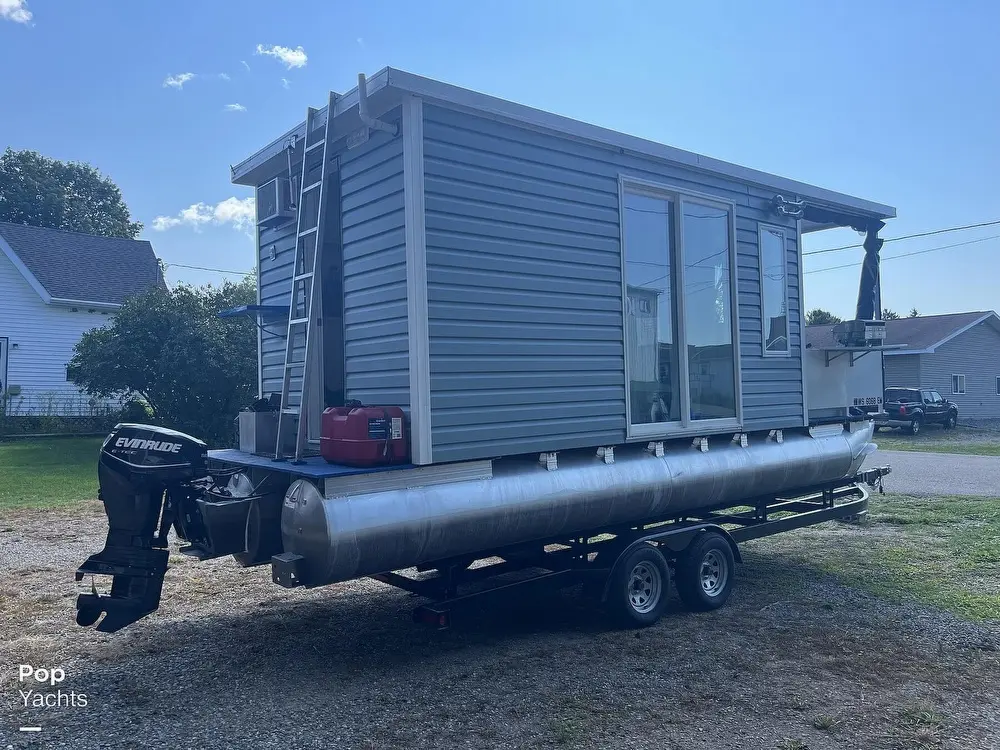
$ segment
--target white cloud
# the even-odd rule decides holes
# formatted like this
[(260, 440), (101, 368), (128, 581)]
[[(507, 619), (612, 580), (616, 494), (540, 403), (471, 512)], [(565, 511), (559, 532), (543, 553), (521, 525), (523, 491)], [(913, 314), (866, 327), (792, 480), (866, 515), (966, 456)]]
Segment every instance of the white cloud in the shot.
[(365, 41), (362, 37), (358, 37), (356, 40), (357, 44), (362, 48), (365, 48)]
[(248, 72), (250, 71), (250, 67), (248, 63), (244, 60), (240, 60), (241, 64), (245, 67)]
[(0, 0), (0, 18), (12, 21), (18, 23), (29, 23), (34, 15), (26, 7), (25, 0)]
[[(163, 87), (173, 87), (179, 90), (189, 81), (195, 78), (195, 73), (186, 72), (176, 75), (170, 75), (163, 81)], [(5, 0), (0, 0), (1, 3)]]
[(226, 106), (223, 108), (227, 111), (236, 112), (244, 112), (248, 110), (245, 106), (238, 103), (224, 105)]
[(305, 67), (308, 59), (303, 47), (299, 46), (294, 49), (278, 45), (266, 46), (258, 43), (255, 54), (271, 56), (285, 64), (288, 69)]
[(175, 216), (156, 216), (151, 225), (154, 231), (163, 231), (180, 226), (188, 226), (199, 232), (205, 225), (230, 225), (237, 230), (248, 231), (252, 228), (255, 218), (255, 206), (253, 197), (242, 198), (230, 197), (214, 205), (199, 202), (179, 211)]
[(219, 73), (218, 76), (221, 80), (228, 81), (232, 80), (231, 79), (230, 75), (226, 73)]
[(281, 83), (283, 88), (288, 89), (290, 88), (290, 82), (289, 80), (285, 78), (281, 78)]

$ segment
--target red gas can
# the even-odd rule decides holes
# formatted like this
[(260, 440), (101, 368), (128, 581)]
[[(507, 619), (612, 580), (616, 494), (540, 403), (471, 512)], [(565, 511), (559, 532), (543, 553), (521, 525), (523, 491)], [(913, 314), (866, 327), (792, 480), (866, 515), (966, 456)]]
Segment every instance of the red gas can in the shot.
[(404, 411), (397, 406), (328, 407), (323, 413), (321, 427), (321, 454), (330, 463), (367, 467), (406, 462), (409, 453)]

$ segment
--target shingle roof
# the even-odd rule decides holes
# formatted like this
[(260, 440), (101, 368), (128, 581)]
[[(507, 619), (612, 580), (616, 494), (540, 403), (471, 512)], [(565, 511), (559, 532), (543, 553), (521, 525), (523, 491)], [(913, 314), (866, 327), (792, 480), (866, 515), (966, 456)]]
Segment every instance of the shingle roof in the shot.
[[(907, 344), (906, 348), (894, 353), (903, 354), (932, 349), (948, 338), (983, 319), (991, 317), (1000, 329), (1000, 319), (992, 310), (971, 312), (923, 316), (886, 321), (886, 344)], [(831, 348), (840, 346), (833, 334), (833, 325), (815, 325), (806, 327), (806, 336), (807, 348)]]
[(153, 249), (148, 241), (101, 237), (87, 234), (18, 224), (0, 222), (0, 235), (21, 262), (52, 298), (107, 304), (121, 304), (126, 297), (164, 283)]

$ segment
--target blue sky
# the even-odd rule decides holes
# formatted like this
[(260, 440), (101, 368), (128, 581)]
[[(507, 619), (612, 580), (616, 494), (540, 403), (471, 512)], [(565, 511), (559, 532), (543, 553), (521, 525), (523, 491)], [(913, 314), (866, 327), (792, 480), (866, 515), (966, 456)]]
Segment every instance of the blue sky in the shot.
[[(160, 257), (169, 263), (247, 270), (253, 267), (253, 246), (244, 222), (250, 189), (229, 184), (229, 168), (304, 118), (305, 107), (325, 104), (327, 89), (346, 91), (358, 76), (390, 65), (671, 145), (896, 206), (900, 215), (882, 234), (888, 237), (1000, 218), (1000, 57), (997, 53), (1000, 6), (993, 3), (865, 2), (555, 2), (287, 2), (0, 0), (0, 147), (32, 148), (55, 158), (88, 161), (116, 180)], [(902, 313), (915, 305), (923, 314), (1000, 308), (1000, 238), (884, 263), (884, 303)], [(857, 292), (857, 267), (818, 273), (818, 269), (860, 260), (860, 249), (806, 258), (806, 302), (850, 317)], [(884, 257), (999, 235), (1000, 226), (886, 244)], [(858, 242), (851, 230), (810, 235), (806, 250)], [(216, 282), (223, 276), (171, 266), (168, 281)], [(178, 86), (165, 83), (187, 72), (195, 75)], [(256, 53), (283, 46), (278, 55)]]

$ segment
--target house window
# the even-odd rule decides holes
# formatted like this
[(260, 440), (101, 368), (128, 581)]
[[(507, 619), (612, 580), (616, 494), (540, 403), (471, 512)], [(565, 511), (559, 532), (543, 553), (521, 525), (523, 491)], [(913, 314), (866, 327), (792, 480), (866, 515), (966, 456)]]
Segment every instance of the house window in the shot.
[(952, 374), (952, 393), (956, 395), (961, 395), (966, 393), (966, 376), (963, 374)]
[(1000, 396), (1000, 376), (999, 376), (997, 377), (996, 378), (996, 394)]
[(627, 403), (630, 436), (654, 436), (713, 420), (736, 424), (738, 415), (733, 272), (733, 208), (728, 204), (704, 199), (659, 186), (623, 179), (621, 201), (622, 212), (624, 321), (626, 340)]
[(776, 227), (759, 225), (759, 236), (761, 288), (761, 302), (763, 333), (763, 355), (786, 355), (790, 354), (788, 316), (786, 247), (784, 230)]

